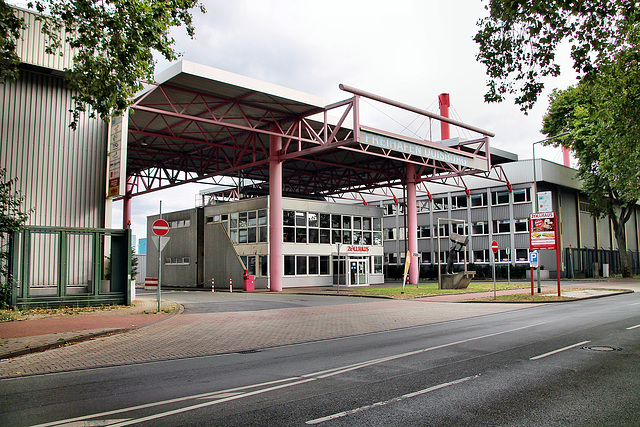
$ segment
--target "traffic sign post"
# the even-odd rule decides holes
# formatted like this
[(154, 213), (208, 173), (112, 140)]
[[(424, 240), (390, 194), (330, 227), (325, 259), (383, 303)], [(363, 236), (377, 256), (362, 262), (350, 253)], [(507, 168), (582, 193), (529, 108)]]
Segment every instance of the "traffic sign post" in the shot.
[(157, 310), (159, 314), (161, 310), (161, 294), (162, 272), (162, 250), (164, 246), (163, 243), (163, 237), (167, 234), (169, 230), (169, 226), (168, 222), (162, 219), (162, 201), (160, 201), (159, 208), (159, 213), (160, 219), (156, 220), (152, 225), (152, 231), (158, 238), (158, 277), (157, 300)]
[(494, 300), (497, 299), (496, 290), (496, 274), (495, 269), (496, 259), (496, 255), (499, 249), (499, 248), (498, 244), (496, 240), (492, 241), (491, 247), (493, 254), (492, 272), (493, 274), (494, 294)]
[(162, 219), (157, 219), (152, 225), (152, 232), (157, 236), (164, 236), (168, 233), (169, 229), (169, 225), (168, 222)]
[(538, 253), (535, 251), (531, 251), (529, 254), (529, 258), (531, 277), (531, 294), (533, 297), (534, 293), (534, 268), (537, 268), (539, 264), (538, 259)]

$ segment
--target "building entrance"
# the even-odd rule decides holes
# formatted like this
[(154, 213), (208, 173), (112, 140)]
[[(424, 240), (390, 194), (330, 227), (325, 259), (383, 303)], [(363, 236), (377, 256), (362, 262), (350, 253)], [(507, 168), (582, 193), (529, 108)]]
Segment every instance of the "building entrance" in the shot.
[(368, 261), (364, 259), (351, 259), (349, 262), (349, 281), (348, 286), (369, 286), (368, 267)]

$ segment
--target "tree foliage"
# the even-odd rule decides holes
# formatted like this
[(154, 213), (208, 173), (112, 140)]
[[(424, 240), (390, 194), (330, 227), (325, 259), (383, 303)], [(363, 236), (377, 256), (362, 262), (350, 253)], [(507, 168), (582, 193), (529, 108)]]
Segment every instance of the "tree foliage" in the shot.
[(16, 52), (16, 44), (20, 35), (20, 31), (24, 28), (24, 21), (16, 16), (11, 6), (7, 5), (4, 0), (0, 0), (0, 82), (4, 82), (7, 79), (16, 80), (18, 76), (17, 64), (21, 61)]
[(9, 269), (9, 252), (7, 247), (9, 240), (9, 233), (19, 230), (28, 219), (28, 213), (22, 211), (21, 207), (23, 198), (19, 192), (15, 192), (12, 188), (15, 182), (15, 179), (5, 180), (6, 170), (0, 168), (0, 309), (8, 305), (11, 294), (10, 277), (8, 277)]
[[(153, 56), (154, 50), (170, 61), (176, 60), (179, 55), (173, 48), (174, 40), (170, 35), (171, 28), (184, 25), (189, 36), (193, 37), (194, 29), (190, 10), (197, 7), (204, 13), (204, 7), (196, 0), (105, 0), (97, 2), (77, 0), (37, 0), (28, 4), (42, 14), (43, 31), (48, 37), (49, 43), (46, 48), (48, 53), (58, 53), (63, 45), (71, 47), (74, 57), (74, 67), (66, 72), (68, 86), (75, 91), (72, 128), (76, 127), (80, 114), (89, 108), (92, 117), (98, 116), (106, 120), (112, 114), (119, 115), (129, 106), (136, 92), (142, 90), (142, 81), (153, 82), (155, 63)], [(16, 27), (16, 22), (7, 24), (12, 32)], [(6, 58), (4, 51), (1, 59)]]
[[(566, 130), (570, 131), (571, 135), (552, 144), (562, 145), (572, 150), (579, 161), (578, 175), (583, 181), (583, 190), (590, 198), (589, 208), (592, 214), (598, 217), (608, 216), (611, 220), (621, 257), (624, 276), (630, 275), (626, 246), (625, 225), (630, 218), (640, 197), (640, 51), (634, 47), (616, 53), (612, 59), (601, 62), (597, 71), (582, 79), (578, 85), (562, 91), (553, 91), (549, 109), (543, 121), (543, 133), (550, 135)], [(630, 39), (640, 47), (638, 35), (635, 31)]]
[(635, 32), (640, 21), (639, 6), (636, 0), (586, 0), (578, 1), (556, 0), (487, 0), (488, 16), (478, 21), (479, 30), (474, 38), (480, 49), (477, 59), (486, 66), (489, 79), (485, 96), (486, 102), (502, 102), (507, 95), (515, 95), (515, 102), (525, 112), (533, 107), (543, 89), (542, 78), (549, 76), (558, 76), (561, 70), (555, 56), (561, 43), (570, 42), (573, 67), (580, 76), (589, 75), (602, 64), (609, 62), (619, 53), (633, 45), (630, 35)]

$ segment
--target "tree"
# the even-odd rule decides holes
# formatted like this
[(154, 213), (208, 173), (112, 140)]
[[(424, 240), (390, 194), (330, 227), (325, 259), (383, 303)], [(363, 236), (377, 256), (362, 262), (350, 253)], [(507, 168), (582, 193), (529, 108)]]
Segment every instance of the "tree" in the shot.
[[(617, 52), (611, 60), (603, 61), (597, 70), (586, 77), (576, 86), (562, 91), (555, 90), (550, 98), (551, 103), (543, 122), (543, 133), (550, 135), (569, 129), (572, 135), (551, 143), (556, 146), (560, 144), (573, 150), (579, 162), (578, 176), (583, 180), (583, 190), (590, 198), (589, 209), (595, 217), (610, 217), (620, 254), (623, 277), (629, 277), (631, 272), (626, 243), (626, 225), (632, 214), (640, 197), (640, 116), (640, 52), (636, 47)], [(637, 32), (630, 38), (638, 47), (640, 39)]]
[[(189, 36), (193, 37), (194, 31), (190, 9), (197, 8), (204, 13), (204, 6), (196, 0), (105, 0), (98, 2), (90, 2), (79, 0), (37, 0), (28, 4), (42, 14), (43, 30), (49, 41), (45, 51), (55, 54), (65, 44), (74, 49), (74, 64), (72, 69), (66, 70), (66, 80), (70, 89), (74, 91), (75, 108), (70, 126), (75, 129), (81, 113), (89, 109), (92, 117), (100, 116), (105, 121), (112, 115), (120, 115), (131, 103), (135, 94), (143, 88), (142, 81), (153, 82), (155, 66), (153, 51), (157, 52), (170, 61), (176, 60), (179, 55), (173, 48), (174, 40), (170, 35), (171, 27), (184, 25)], [(0, 0), (3, 20), (0, 31), (3, 40), (15, 40), (19, 37), (20, 21), (16, 19), (5, 20), (7, 6)], [(1, 60), (16, 65), (16, 57), (11, 58), (10, 43), (0, 45)], [(6, 76), (15, 78), (15, 74), (0, 75), (3, 80)]]
[(522, 0), (488, 0), (489, 15), (478, 22), (479, 30), (474, 38), (480, 49), (477, 59), (487, 67), (488, 91), (485, 95), (486, 102), (502, 102), (506, 95), (516, 95), (515, 102), (525, 112), (533, 107), (543, 89), (542, 77), (559, 76), (561, 69), (555, 58), (558, 48), (562, 42), (571, 43), (571, 55), (574, 68), (581, 77), (596, 71), (600, 65), (611, 61), (617, 54), (633, 45), (630, 39), (640, 23), (639, 5), (636, 0), (587, 0), (577, 1), (555, 0), (540, 1)]
[(11, 278), (8, 276), (9, 272), (9, 257), (8, 242), (9, 233), (21, 229), (28, 218), (28, 213), (21, 211), (21, 206), (23, 199), (19, 192), (15, 192), (11, 189), (16, 180), (12, 179), (5, 181), (6, 169), (0, 169), (0, 309), (9, 305), (11, 294)]
[(15, 15), (13, 8), (6, 4), (4, 0), (0, 0), (0, 81), (3, 82), (7, 79), (14, 81), (18, 78), (17, 64), (21, 61), (16, 52), (16, 42), (20, 35), (20, 31), (25, 27), (24, 21)]

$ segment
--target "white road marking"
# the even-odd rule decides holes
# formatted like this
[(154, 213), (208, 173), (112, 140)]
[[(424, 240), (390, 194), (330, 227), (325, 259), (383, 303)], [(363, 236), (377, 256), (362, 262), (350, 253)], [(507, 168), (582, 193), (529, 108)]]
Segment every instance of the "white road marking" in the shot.
[(374, 403), (374, 404), (364, 406), (350, 410), (307, 421), (306, 424), (313, 425), (350, 415), (373, 408), (382, 406), (418, 396), (453, 385), (461, 383), (477, 377), (477, 375), (472, 377), (467, 377), (449, 382), (430, 387), (425, 389), (410, 393), (388, 400)]
[(640, 328), (640, 324), (638, 325), (636, 325), (631, 327), (625, 328), (628, 330), (637, 329), (635, 328)]
[(639, 305), (640, 305), (640, 302), (636, 302), (636, 303), (629, 304), (630, 306)]
[[(543, 322), (526, 326), (452, 342), (414, 351), (398, 354), (330, 369), (274, 381), (240, 387), (161, 401), (84, 416), (41, 424), (33, 427), (45, 427), (56, 426), (73, 422), (101, 418), (112, 415), (190, 400), (205, 399), (216, 399), (178, 409), (141, 418), (127, 420), (113, 425), (112, 427), (128, 425), (160, 418), (197, 409), (268, 392), (331, 377), (362, 368), (427, 352), (487, 338), (519, 331), (530, 328), (540, 326)], [(247, 392), (241, 391), (260, 388), (261, 389)]]
[(563, 351), (571, 349), (592, 342), (590, 341), (584, 341), (579, 343), (559, 349), (540, 355), (533, 357), (530, 358), (530, 360), (536, 360), (541, 359), (545, 357), (559, 353)]

